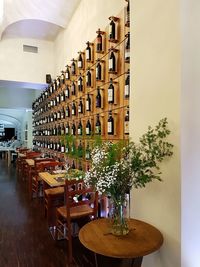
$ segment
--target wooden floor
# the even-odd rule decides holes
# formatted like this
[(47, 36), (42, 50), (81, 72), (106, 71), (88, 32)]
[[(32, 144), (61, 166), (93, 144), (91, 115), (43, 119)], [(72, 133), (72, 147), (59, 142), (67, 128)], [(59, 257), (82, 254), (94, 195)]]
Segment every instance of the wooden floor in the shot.
[[(0, 267), (67, 267), (67, 249), (65, 240), (59, 241), (54, 241), (48, 229), (46, 220), (44, 217), (44, 210), (43, 201), (36, 199), (30, 200), (28, 196), (27, 184), (17, 177), (15, 167), (12, 163), (8, 169), (5, 159), (0, 159)], [(75, 249), (75, 257), (77, 263), (73, 266), (95, 266), (93, 261), (94, 255), (82, 247), (77, 239), (74, 243)]]
[[(44, 205), (42, 199), (36, 199), (30, 200), (28, 193), (28, 186), (26, 182), (16, 176), (16, 171), (14, 163), (8, 168), (6, 160), (0, 158), (0, 267), (65, 267), (69, 266), (67, 262), (67, 245), (66, 240), (56, 241), (53, 239), (48, 229), (47, 223), (44, 217)], [(94, 254), (82, 246), (76, 237), (73, 241), (73, 254), (75, 262), (72, 266), (77, 267), (95, 267), (95, 261)], [(126, 267), (131, 265), (122, 262), (118, 259), (113, 259), (103, 256), (97, 255), (98, 267), (114, 267), (121, 266)]]

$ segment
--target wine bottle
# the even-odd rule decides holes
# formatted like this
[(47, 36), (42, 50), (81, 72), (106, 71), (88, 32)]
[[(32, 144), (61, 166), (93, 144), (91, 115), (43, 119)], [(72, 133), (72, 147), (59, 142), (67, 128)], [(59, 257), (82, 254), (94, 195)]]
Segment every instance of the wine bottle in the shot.
[(86, 85), (87, 87), (91, 87), (92, 86), (91, 81), (91, 73), (90, 69), (88, 69), (86, 75)]
[(56, 79), (54, 79), (53, 86), (53, 91), (54, 93), (57, 89), (57, 86)]
[(116, 60), (114, 52), (111, 50), (109, 60), (109, 71), (115, 72), (116, 70)]
[(96, 80), (102, 80), (102, 69), (100, 61), (101, 60), (97, 60), (96, 69)]
[(76, 60), (72, 59), (71, 69), (71, 73), (72, 75), (76, 75), (76, 66), (75, 61)]
[(114, 120), (112, 116), (112, 112), (110, 110), (108, 120), (108, 127), (107, 131), (109, 135), (113, 135), (114, 133)]
[(72, 110), (72, 115), (75, 116), (76, 114), (76, 106), (74, 101), (73, 101), (72, 105), (72, 109), (71, 112)]
[(60, 120), (61, 118), (61, 113), (60, 109), (57, 113), (57, 120)]
[(126, 9), (126, 13), (125, 22), (128, 27), (130, 23), (130, 13), (129, 0), (126, 2), (128, 2), (127, 5)]
[(63, 90), (60, 97), (60, 101), (63, 102), (65, 101), (65, 94)]
[(61, 135), (64, 135), (65, 133), (65, 129), (64, 124), (62, 124), (61, 131)]
[(65, 119), (65, 110), (63, 106), (61, 113), (61, 119)]
[(87, 94), (86, 103), (86, 111), (91, 111), (91, 99), (89, 93)]
[(82, 54), (83, 53), (79, 52), (78, 63), (78, 67), (79, 69), (83, 68), (83, 61)]
[(88, 142), (86, 147), (85, 154), (85, 158), (86, 160), (90, 160), (91, 158), (91, 154), (89, 153), (91, 153), (89, 145), (89, 142)]
[(57, 121), (57, 114), (58, 113), (54, 112), (54, 121)]
[(67, 136), (70, 132), (70, 129), (68, 121), (65, 127), (65, 133)]
[(69, 87), (70, 86), (66, 85), (65, 92), (65, 97), (68, 99), (70, 96), (70, 92)]
[(60, 104), (60, 95), (59, 93), (56, 97), (57, 105)]
[(129, 133), (129, 110), (127, 110), (126, 113), (124, 120), (124, 134), (128, 135)]
[(71, 133), (72, 135), (76, 135), (76, 126), (74, 122), (73, 123), (71, 129)]
[(78, 105), (78, 112), (79, 114), (83, 114), (83, 103), (81, 97)]
[(57, 144), (56, 150), (59, 152), (60, 152), (61, 145), (59, 141)]
[(115, 33), (116, 31), (115, 26), (116, 26), (114, 21), (112, 18), (111, 21), (109, 25), (109, 39), (112, 39), (110, 40), (115, 39), (116, 39)]
[(96, 102), (96, 108), (101, 108), (101, 100), (100, 87), (97, 88)]
[(124, 94), (125, 98), (129, 98), (130, 94), (130, 83), (129, 70), (125, 80), (125, 87)]
[(112, 78), (110, 78), (110, 83), (108, 89), (108, 102), (109, 104), (113, 104), (114, 102), (114, 87)]
[(130, 33), (129, 32), (124, 36), (126, 36), (125, 45), (125, 61), (128, 62), (130, 61)]
[(98, 33), (97, 38), (97, 44), (96, 48), (97, 52), (102, 52), (103, 47), (102, 46), (102, 36), (99, 28), (97, 32)]
[(68, 155), (69, 151), (69, 144), (67, 142), (65, 148), (65, 153), (67, 153)]
[(58, 75), (56, 81), (57, 86), (57, 90), (60, 86), (60, 77)]
[(70, 109), (68, 105), (66, 108), (66, 117), (70, 117)]
[(78, 89), (79, 91), (83, 91), (83, 79), (81, 75), (81, 73), (78, 79)]
[(86, 125), (86, 135), (91, 135), (91, 124), (89, 119), (88, 118)]
[(72, 162), (71, 168), (74, 169), (76, 168), (74, 160)]
[(76, 85), (74, 81), (73, 81), (71, 85), (71, 93), (72, 95), (76, 95)]
[(65, 78), (64, 71), (61, 71), (61, 83), (64, 84), (65, 82)]
[(60, 123), (57, 128), (57, 135), (60, 136), (61, 134), (61, 128)]
[(80, 119), (77, 130), (78, 134), (78, 135), (82, 135), (82, 124)]
[(78, 155), (80, 158), (83, 157), (83, 147), (81, 139), (78, 146)]
[(69, 80), (70, 78), (70, 73), (69, 66), (67, 64), (66, 67), (65, 76), (66, 80)]
[(101, 123), (99, 118), (99, 114), (97, 114), (96, 122), (95, 127), (95, 134), (96, 134), (100, 135), (101, 133)]
[(65, 153), (65, 147), (64, 143), (62, 143), (61, 148), (61, 153)]
[(87, 61), (91, 61), (91, 49), (89, 41), (85, 44), (87, 44), (86, 51), (86, 59)]

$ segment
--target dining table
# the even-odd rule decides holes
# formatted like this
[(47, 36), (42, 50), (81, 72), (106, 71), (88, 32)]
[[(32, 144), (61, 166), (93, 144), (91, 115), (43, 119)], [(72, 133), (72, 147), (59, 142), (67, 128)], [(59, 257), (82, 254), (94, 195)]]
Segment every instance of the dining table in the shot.
[[(103, 266), (98, 264), (98, 254), (102, 255), (105, 257), (111, 258), (116, 261), (114, 267), (122, 266), (141, 267), (143, 257), (152, 253), (158, 250), (162, 246), (163, 242), (163, 236), (157, 228), (150, 224), (143, 221), (131, 218), (127, 220), (129, 226), (130, 232), (126, 235), (122, 235), (116, 236), (111, 233), (111, 226), (112, 220), (109, 218), (103, 218), (95, 220), (88, 223), (81, 228), (79, 232), (79, 240), (86, 248), (95, 253), (95, 262), (96, 266)], [(104, 263), (103, 267), (107, 267), (106, 263)]]

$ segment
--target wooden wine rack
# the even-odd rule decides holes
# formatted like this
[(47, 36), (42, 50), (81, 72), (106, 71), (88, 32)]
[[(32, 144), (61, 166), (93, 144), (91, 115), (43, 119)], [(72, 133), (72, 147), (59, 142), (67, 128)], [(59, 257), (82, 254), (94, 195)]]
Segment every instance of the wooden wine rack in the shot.
[[(129, 29), (129, 23), (125, 22), (126, 14), (126, 6), (123, 11), (116, 17), (112, 16), (108, 19), (113, 19), (116, 24), (116, 33), (117, 39), (109, 39), (109, 24), (104, 31), (98, 30), (97, 33), (101, 32), (103, 43), (102, 51), (97, 51), (97, 39), (89, 43), (91, 50), (91, 60), (86, 60), (86, 50), (77, 52), (82, 56), (84, 66), (78, 67), (78, 63), (79, 55), (76, 59), (72, 59), (76, 66), (75, 76), (71, 73), (72, 67), (72, 63), (67, 65), (70, 71), (70, 79), (65, 79), (63, 83), (61, 82), (59, 87), (54, 92), (50, 94), (50, 87), (43, 92), (40, 98), (33, 103), (33, 107), (34, 145), (48, 155), (62, 159), (67, 158), (70, 164), (75, 163), (76, 168), (80, 168), (87, 169), (90, 161), (85, 159), (85, 153), (87, 146), (92, 147), (94, 140), (95, 125), (98, 113), (101, 124), (101, 139), (113, 141), (128, 139), (128, 135), (124, 133), (124, 120), (126, 112), (129, 107), (129, 100), (124, 97), (125, 80), (129, 70), (129, 61), (125, 60), (125, 44), (128, 37)], [(69, 141), (69, 135), (66, 139), (64, 135), (60, 135), (53, 136), (47, 134), (49, 129), (60, 126), (61, 128), (65, 127), (68, 123), (71, 129), (73, 123), (76, 127), (76, 134), (73, 139), (73, 145), (75, 145), (77, 151), (81, 141), (83, 149), (82, 155), (76, 156), (72, 153), (68, 154), (53, 150), (51, 146), (52, 143), (58, 143), (61, 147), (64, 141), (66, 146)], [(52, 122), (47, 119), (53, 114), (63, 110), (65, 111), (68, 105), (70, 109), (70, 117), (66, 117)], [(70, 89), (70, 97), (61, 102), (56, 106), (50, 107), (55, 98), (64, 92), (67, 85)], [(109, 115), (110, 110), (114, 119), (114, 135), (107, 134), (107, 123)], [(112, 77), (114, 88), (114, 103), (108, 104), (108, 88)], [(109, 71), (109, 58), (111, 50), (114, 52), (116, 61), (116, 71)], [(88, 120), (91, 122), (93, 136), (88, 136), (85, 133), (85, 127)], [(102, 76), (100, 80), (96, 80), (96, 68), (98, 61), (101, 65), (102, 69)], [(97, 109), (96, 102), (97, 88), (100, 88), (101, 98), (101, 107)], [(89, 93), (91, 100), (91, 111), (85, 111), (86, 99)], [(91, 86), (87, 86), (86, 81), (87, 70), (91, 70)], [(77, 128), (81, 120), (83, 135), (78, 135)], [(78, 106), (81, 100), (83, 104), (83, 113), (78, 113)], [(76, 106), (76, 115), (72, 115), (72, 105), (74, 102)], [(78, 88), (80, 76), (81, 77), (83, 86), (81, 92)], [(72, 83), (74, 82), (76, 89), (75, 95), (72, 95)], [(63, 78), (62, 74), (59, 78)], [(66, 74), (64, 70), (63, 74)]]

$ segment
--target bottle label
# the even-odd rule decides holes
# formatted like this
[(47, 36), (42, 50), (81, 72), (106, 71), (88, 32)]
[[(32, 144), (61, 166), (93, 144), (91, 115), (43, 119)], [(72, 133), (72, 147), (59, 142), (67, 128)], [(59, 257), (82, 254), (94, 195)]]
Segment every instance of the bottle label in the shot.
[(108, 102), (113, 102), (113, 89), (108, 89)]
[(66, 134), (70, 133), (69, 132), (69, 128), (67, 126), (66, 128)]
[(75, 115), (75, 111), (73, 107), (72, 111), (72, 115)]
[(129, 134), (129, 123), (130, 122), (126, 121), (124, 123), (124, 132), (125, 134)]
[(79, 87), (81, 84), (81, 80), (79, 78), (78, 83)]
[(111, 59), (113, 58), (109, 59), (109, 70), (113, 70), (113, 59)]
[(129, 97), (129, 85), (125, 85), (125, 93), (124, 93), (126, 97)]
[(95, 129), (97, 134), (99, 134), (101, 129), (100, 130), (100, 126), (96, 126)]
[(81, 68), (82, 68), (82, 61), (78, 61), (78, 67)]
[(109, 25), (109, 36), (112, 37), (112, 25)]
[(86, 100), (86, 111), (87, 111), (91, 110), (89, 108), (89, 100)]
[(129, 59), (130, 57), (130, 51), (125, 51), (125, 59)]
[(86, 127), (86, 135), (89, 135), (90, 134), (90, 130), (89, 127)]
[(64, 96), (62, 94), (61, 99), (62, 103), (64, 100)]
[(65, 150), (63, 145), (61, 148), (61, 152), (64, 153)]
[(60, 112), (57, 113), (57, 118), (60, 119)]
[(65, 75), (65, 78), (68, 79), (69, 79), (69, 75), (68, 70)]
[(81, 130), (82, 129), (78, 128), (78, 135), (81, 135)]
[(65, 92), (66, 97), (68, 98), (69, 97), (69, 93), (67, 89)]
[(110, 120), (108, 123), (108, 133), (112, 133), (112, 122)]
[(78, 111), (80, 114), (82, 111), (81, 106), (79, 104)]
[(90, 60), (90, 53), (89, 49), (86, 49), (86, 60)]

